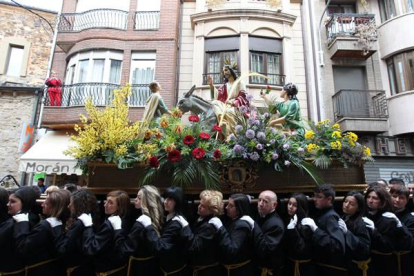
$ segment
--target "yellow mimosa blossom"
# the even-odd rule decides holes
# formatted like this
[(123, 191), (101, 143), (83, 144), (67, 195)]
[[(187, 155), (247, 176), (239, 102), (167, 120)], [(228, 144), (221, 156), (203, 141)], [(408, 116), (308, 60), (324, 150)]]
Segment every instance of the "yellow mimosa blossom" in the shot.
[(341, 138), (342, 137), (341, 132), (337, 131), (334, 131), (331, 136), (331, 137), (336, 139), (337, 138)]
[(334, 141), (336, 142), (331, 142), (330, 144), (332, 149), (336, 149), (340, 150), (342, 147), (342, 145), (340, 141)]
[(308, 139), (309, 140), (314, 138), (315, 137), (315, 133), (311, 130), (310, 130), (306, 132), (305, 135), (305, 139)]
[(369, 147), (364, 146), (364, 154), (367, 156), (371, 156), (371, 151)]

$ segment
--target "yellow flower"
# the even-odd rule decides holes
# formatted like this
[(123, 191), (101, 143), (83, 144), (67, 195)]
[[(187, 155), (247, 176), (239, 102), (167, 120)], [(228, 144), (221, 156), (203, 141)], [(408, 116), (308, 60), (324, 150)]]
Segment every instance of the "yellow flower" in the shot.
[(354, 133), (353, 132), (349, 132), (346, 134), (347, 138), (348, 138), (354, 142), (356, 142), (358, 140), (358, 136)]
[(340, 141), (334, 141), (336, 142), (331, 142), (330, 144), (332, 149), (335, 149), (340, 150), (342, 146)]
[(367, 156), (371, 156), (371, 151), (369, 147), (364, 146), (364, 154)]
[(152, 135), (152, 132), (150, 131), (146, 131), (145, 133), (145, 137), (144, 135), (145, 139), (150, 139)]
[(332, 127), (335, 129), (340, 129), (340, 128), (339, 124), (334, 124)]
[(333, 138), (341, 138), (342, 137), (340, 132), (338, 131), (334, 131), (331, 136)]
[(307, 145), (307, 151), (310, 152), (315, 151), (313, 150), (318, 150), (319, 148), (319, 146), (313, 143), (311, 143)]
[(161, 134), (163, 133), (157, 132), (155, 135), (155, 136), (157, 139), (161, 139), (163, 135)]
[(126, 146), (125, 145), (121, 145), (115, 149), (115, 155), (118, 156), (122, 156), (126, 154), (127, 152), (128, 151)]
[(176, 134), (177, 133), (181, 133), (183, 129), (183, 126), (181, 124), (177, 124), (174, 130)]
[(171, 116), (175, 118), (181, 118), (183, 113), (182, 112), (177, 106), (176, 109), (175, 107), (171, 113)]
[(314, 138), (315, 134), (312, 130), (310, 130), (306, 132), (305, 135), (305, 139), (308, 139), (309, 140)]
[(168, 127), (169, 125), (166, 117), (162, 117), (160, 124), (161, 127), (164, 128)]

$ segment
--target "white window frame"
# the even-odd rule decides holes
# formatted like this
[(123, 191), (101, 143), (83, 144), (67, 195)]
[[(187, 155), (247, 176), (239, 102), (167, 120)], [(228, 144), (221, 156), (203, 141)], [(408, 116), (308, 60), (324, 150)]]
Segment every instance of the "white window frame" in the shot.
[(138, 67), (136, 64), (143, 63), (150, 64), (152, 63), (153, 64), (154, 72), (154, 76), (153, 81), (155, 77), (156, 57), (156, 52), (133, 52), (131, 58), (131, 62), (130, 73), (129, 82), (132, 84), (134, 69)]

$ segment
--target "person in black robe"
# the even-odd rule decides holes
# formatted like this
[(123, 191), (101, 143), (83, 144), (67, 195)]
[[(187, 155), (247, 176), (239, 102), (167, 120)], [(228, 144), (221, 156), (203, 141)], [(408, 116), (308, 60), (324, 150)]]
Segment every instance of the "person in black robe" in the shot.
[[(123, 258), (128, 259), (127, 276), (133, 275), (150, 276), (161, 276), (161, 271), (156, 261), (155, 256), (150, 253), (149, 245), (146, 241), (145, 232), (145, 227), (137, 220), (133, 225), (129, 233), (127, 234), (118, 227), (114, 227), (115, 233), (115, 251)], [(139, 191), (135, 200), (135, 208), (141, 210), (143, 214), (151, 217), (152, 225), (157, 233), (160, 233), (164, 222), (163, 209), (163, 203), (159, 192), (156, 187), (149, 185), (144, 185)], [(122, 223), (118, 216), (118, 224)], [(111, 222), (114, 226), (114, 222), (112, 220)]]
[(157, 231), (153, 225), (150, 217), (144, 214), (139, 217), (138, 220), (145, 228), (146, 237), (151, 254), (155, 255), (159, 262), (163, 275), (172, 275), (177, 276), (186, 275), (187, 257), (185, 250), (185, 240), (181, 237), (181, 229), (189, 225), (182, 215), (184, 200), (184, 195), (182, 189), (178, 187), (171, 187), (166, 189), (164, 196), (164, 208), (168, 216), (160, 234)]
[(0, 230), (0, 275), (8, 275), (6, 274), (21, 276), (25, 274), (25, 266), (22, 259), (15, 252), (15, 242), (13, 238), (14, 221), (11, 216), (15, 215), (22, 210), (22, 203), (21, 199), (12, 194), (9, 196), (8, 192), (4, 189), (0, 187), (0, 215), (1, 213)]
[[(129, 196), (125, 191), (117, 190), (107, 194), (106, 200), (104, 205), (105, 211), (105, 215), (108, 217), (100, 227), (98, 231), (94, 231), (92, 227), (92, 217), (86, 214), (82, 214), (79, 219), (81, 220), (85, 227), (83, 234), (83, 250), (86, 255), (93, 257), (96, 274), (102, 274), (116, 276), (125, 275), (127, 267), (126, 258), (122, 258), (115, 250), (114, 231), (113, 223), (117, 230), (129, 231), (126, 219), (130, 205), (130, 200)], [(122, 223), (117, 223), (113, 220), (117, 215), (122, 221)]]
[(219, 262), (219, 251), (217, 239), (217, 231), (213, 224), (208, 223), (212, 218), (217, 217), (223, 213), (223, 197), (222, 192), (210, 190), (205, 190), (200, 193), (200, 202), (198, 206), (198, 211), (199, 217), (192, 228), (192, 232), (187, 226), (183, 230), (183, 235), (187, 241), (186, 250), (188, 254), (189, 258), (190, 275), (206, 276), (213, 275), (224, 275), (224, 271)]
[[(394, 212), (403, 225), (407, 228), (413, 239), (414, 239), (414, 213), (412, 213), (407, 209), (407, 205), (409, 200), (409, 196), (410, 192), (408, 188), (404, 186), (396, 186), (391, 189), (390, 192), (393, 202)], [(394, 260), (397, 264), (399, 275), (404, 276), (413, 275), (414, 253), (414, 242), (411, 250), (401, 251), (394, 251)]]
[(256, 275), (283, 275), (285, 259), (282, 250), (282, 239), (284, 234), (285, 228), (283, 221), (276, 212), (277, 202), (277, 195), (273, 192), (268, 190), (260, 193), (258, 200), (258, 211), (259, 217), (256, 222), (259, 227), (253, 227), (252, 234), (254, 245), (254, 260), (257, 267)]
[(251, 232), (255, 222), (249, 217), (250, 213), (249, 198), (243, 194), (234, 194), (230, 196), (226, 209), (226, 213), (228, 218), (223, 225), (221, 221), (217, 218), (213, 218), (208, 222), (215, 226), (218, 231), (218, 235), (220, 251), (220, 261), (227, 271), (227, 275), (232, 276), (250, 276), (255, 275), (255, 269), (252, 261), (254, 253), (254, 249)]
[(347, 275), (345, 256), (346, 248), (344, 235), (338, 225), (339, 215), (334, 211), (332, 206), (335, 196), (335, 192), (332, 185), (326, 184), (315, 187), (314, 194), (315, 206), (318, 210), (314, 220), (310, 218), (303, 218), (300, 224), (309, 226), (313, 230), (312, 245), (314, 249), (313, 259), (316, 270), (316, 275), (320, 276)]
[(378, 276), (397, 275), (397, 271), (398, 269), (393, 257), (393, 251), (407, 251), (411, 249), (412, 243), (412, 238), (407, 229), (402, 224), (398, 218), (392, 212), (392, 202), (390, 194), (383, 188), (378, 186), (372, 186), (367, 191), (365, 197), (368, 209), (367, 215), (368, 219), (364, 219), (365, 222), (370, 229), (371, 243), (371, 263), (369, 271), (369, 275)]
[(308, 216), (308, 199), (304, 194), (298, 193), (294, 193), (289, 199), (287, 207), (287, 212), (290, 218), (290, 221), (285, 232), (284, 243), (287, 253), (286, 275), (303, 276), (315, 276), (315, 270), (314, 265), (311, 260), (312, 258), (312, 237), (313, 233), (309, 226), (302, 226), (301, 221)]
[(58, 225), (52, 228), (55, 236), (55, 246), (58, 253), (63, 258), (67, 276), (95, 276), (95, 272), (93, 264), (93, 259), (89, 256), (85, 255), (83, 249), (83, 243), (82, 239), (85, 228), (83, 222), (79, 218), (83, 214), (91, 214), (93, 219), (93, 226), (96, 227), (99, 225), (98, 214), (98, 206), (96, 197), (90, 190), (83, 188), (71, 194), (70, 202), (68, 206), (71, 212), (71, 216), (66, 227), (68, 230), (66, 231), (62, 225)]
[(29, 261), (26, 268), (26, 276), (37, 275), (53, 276), (66, 274), (61, 262), (55, 249), (54, 239), (55, 237), (51, 227), (63, 224), (69, 216), (69, 211), (67, 207), (70, 201), (70, 194), (68, 191), (58, 190), (49, 194), (42, 205), (44, 215), (48, 217), (46, 220), (42, 220), (32, 229), (31, 229), (28, 221), (21, 220), (14, 226), (14, 237), (16, 241), (15, 249), (17, 253)]
[(345, 196), (342, 208), (343, 212), (343, 220), (341, 219), (338, 224), (345, 236), (346, 246), (346, 255), (348, 270), (348, 275), (352, 276), (367, 275), (370, 261), (370, 236), (367, 228), (362, 218), (366, 211), (364, 195), (356, 191), (351, 191)]

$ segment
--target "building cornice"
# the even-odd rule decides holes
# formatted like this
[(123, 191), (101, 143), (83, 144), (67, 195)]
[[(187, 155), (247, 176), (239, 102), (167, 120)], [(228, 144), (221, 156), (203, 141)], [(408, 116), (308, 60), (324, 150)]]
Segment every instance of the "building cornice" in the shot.
[(227, 20), (243, 18), (255, 19), (263, 21), (279, 22), (286, 23), (291, 26), (293, 25), (297, 17), (297, 16), (291, 14), (280, 12), (267, 10), (249, 9), (227, 9), (223, 10), (218, 10), (206, 12), (199, 13), (191, 15), (191, 24), (193, 29), (198, 22), (199, 22), (229, 21)]

